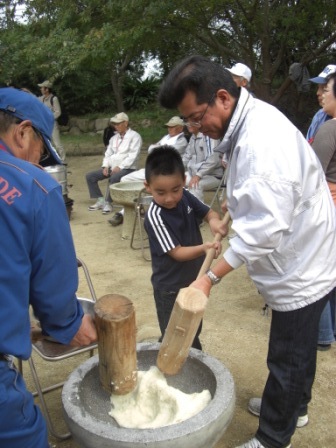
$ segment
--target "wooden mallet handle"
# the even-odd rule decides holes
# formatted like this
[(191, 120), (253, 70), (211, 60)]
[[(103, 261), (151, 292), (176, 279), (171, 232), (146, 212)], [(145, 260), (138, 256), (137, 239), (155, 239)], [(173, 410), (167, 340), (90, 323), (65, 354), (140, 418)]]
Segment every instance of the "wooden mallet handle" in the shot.
[[(204, 275), (205, 273), (210, 267), (215, 255), (215, 250), (216, 249), (212, 248), (208, 250), (205, 258), (197, 277), (197, 279)], [(229, 211), (228, 213), (227, 211), (222, 219), (222, 223), (227, 224), (229, 223), (230, 219)], [(222, 240), (222, 237), (220, 233), (216, 233), (213, 242), (218, 242)]]
[[(160, 348), (157, 359), (157, 366), (165, 375), (176, 375), (182, 367), (189, 353), (189, 351), (204, 314), (208, 299), (206, 295), (200, 290), (189, 286), (180, 290), (175, 302)], [(215, 253), (215, 249), (210, 249), (207, 254), (197, 278), (204, 274), (209, 268), (213, 260)], [(221, 221), (225, 223), (229, 223), (230, 217), (227, 212)], [(223, 238), (218, 232), (215, 236), (214, 241), (219, 241)]]

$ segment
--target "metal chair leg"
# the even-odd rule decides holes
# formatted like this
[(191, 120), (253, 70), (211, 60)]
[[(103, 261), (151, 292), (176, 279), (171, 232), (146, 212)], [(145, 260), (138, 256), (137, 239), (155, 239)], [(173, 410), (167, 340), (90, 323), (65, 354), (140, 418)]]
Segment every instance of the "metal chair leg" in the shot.
[[(145, 229), (143, 227), (143, 221), (142, 212), (144, 212), (144, 204), (149, 205), (149, 202), (141, 202), (145, 199), (142, 195), (145, 190), (142, 190), (139, 195), (135, 208), (135, 214), (134, 221), (131, 238), (130, 243), (130, 247), (135, 250), (141, 249), (142, 254), (143, 258), (147, 261), (151, 261), (151, 258), (147, 256), (145, 251), (147, 247), (144, 242), (146, 235)], [(135, 238), (135, 234), (137, 227), (139, 228), (140, 246), (141, 247), (137, 247), (134, 243)], [(146, 198), (151, 202), (151, 197)]]
[(34, 362), (31, 356), (28, 360), (32, 376), (41, 405), (43, 413), (46, 419), (49, 432), (52, 436), (60, 440), (65, 440), (71, 437), (71, 433), (69, 432), (61, 434), (56, 431), (51, 420), (47, 406), (44, 397), (44, 393), (55, 389), (61, 387), (64, 383), (57, 384), (45, 389), (42, 389), (38, 378)]

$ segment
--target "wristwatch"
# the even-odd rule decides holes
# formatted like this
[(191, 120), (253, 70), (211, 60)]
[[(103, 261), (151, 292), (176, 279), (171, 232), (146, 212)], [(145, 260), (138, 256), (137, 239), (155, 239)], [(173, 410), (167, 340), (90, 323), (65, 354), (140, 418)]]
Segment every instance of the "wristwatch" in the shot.
[(213, 285), (214, 285), (218, 284), (221, 280), (221, 278), (216, 276), (210, 269), (206, 272), (206, 274), (209, 278), (212, 284)]

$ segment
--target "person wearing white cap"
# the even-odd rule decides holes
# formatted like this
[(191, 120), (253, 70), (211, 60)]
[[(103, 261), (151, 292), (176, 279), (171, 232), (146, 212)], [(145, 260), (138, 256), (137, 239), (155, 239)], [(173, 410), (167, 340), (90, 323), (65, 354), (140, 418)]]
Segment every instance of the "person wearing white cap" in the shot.
[(242, 63), (237, 63), (227, 70), (230, 71), (232, 75), (234, 80), (238, 87), (244, 87), (248, 89), (250, 85), (250, 83), (252, 76), (252, 72), (250, 68), (246, 65)]
[[(86, 179), (89, 191), (90, 198), (95, 198), (96, 202), (88, 208), (91, 211), (102, 210), (103, 215), (112, 212), (112, 198), (111, 200), (109, 185), (120, 182), (122, 177), (136, 170), (137, 166), (137, 162), (139, 157), (142, 145), (142, 140), (141, 135), (129, 128), (129, 118), (123, 111), (112, 117), (110, 121), (115, 125), (116, 132), (110, 140), (104, 156), (101, 168), (90, 172), (86, 174)], [(108, 178), (108, 187), (104, 197), (98, 185), (98, 182)]]
[[(322, 165), (335, 206), (336, 206), (336, 126), (335, 117), (336, 119), (336, 65), (328, 65), (318, 77), (313, 78), (319, 85), (317, 97), (322, 108), (317, 112), (320, 122), (315, 123), (316, 130), (312, 140), (312, 146), (316, 153)], [(324, 351), (331, 349), (331, 344), (335, 342), (336, 334), (335, 322), (336, 312), (336, 287), (330, 299), (322, 312), (319, 324), (319, 332), (317, 350)]]
[(327, 81), (327, 77), (331, 74), (336, 72), (336, 65), (332, 64), (328, 64), (323, 70), (317, 77), (312, 78), (308, 79), (313, 83), (317, 84), (317, 89), (316, 93), (319, 104), (321, 108), (316, 112), (314, 116), (307, 132), (306, 138), (308, 142), (312, 144), (315, 136), (320, 126), (327, 120), (331, 118), (322, 108), (322, 100), (323, 90)]
[(61, 116), (61, 107), (58, 98), (51, 91), (52, 87), (52, 83), (48, 80), (47, 80), (37, 85), (41, 88), (40, 89), (42, 94), (38, 99), (49, 108), (52, 112), (55, 120), (54, 125), (52, 136), (52, 140), (55, 147), (60, 157), (63, 162), (65, 161), (66, 155), (64, 148), (61, 142), (59, 127), (57, 122), (57, 118)]
[[(149, 154), (154, 148), (158, 146), (169, 145), (175, 148), (182, 156), (184, 153), (188, 143), (183, 131), (184, 124), (182, 119), (177, 116), (173, 116), (168, 122), (163, 125), (168, 128), (168, 133), (159, 141), (155, 144), (150, 145), (148, 149)], [(127, 175), (122, 178), (120, 182), (138, 182), (145, 181), (145, 170), (146, 169), (142, 168)], [(108, 221), (112, 226), (117, 226), (123, 223), (123, 208), (121, 211), (114, 214)]]

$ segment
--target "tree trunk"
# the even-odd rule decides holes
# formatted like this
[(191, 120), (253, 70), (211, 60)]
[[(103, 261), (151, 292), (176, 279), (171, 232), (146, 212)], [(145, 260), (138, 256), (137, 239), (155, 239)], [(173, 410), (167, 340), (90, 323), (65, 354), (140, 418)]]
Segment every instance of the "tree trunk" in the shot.
[(111, 76), (111, 82), (116, 102), (117, 108), (117, 112), (122, 112), (125, 110), (123, 100), (122, 83), (121, 81), (122, 77), (120, 77), (116, 71), (112, 71)]

